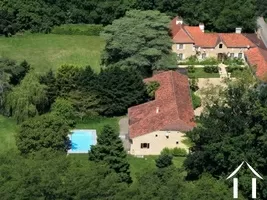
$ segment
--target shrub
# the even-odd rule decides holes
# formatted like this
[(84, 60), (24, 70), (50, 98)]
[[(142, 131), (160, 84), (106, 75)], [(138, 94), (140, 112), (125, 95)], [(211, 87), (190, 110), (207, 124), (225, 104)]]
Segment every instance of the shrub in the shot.
[(218, 60), (216, 58), (212, 57), (210, 58), (206, 58), (206, 59), (199, 62), (200, 65), (214, 65), (219, 64)]
[(231, 73), (235, 71), (243, 71), (244, 69), (244, 68), (236, 64), (230, 64), (227, 68), (227, 72), (230, 72)]
[(161, 151), (161, 155), (172, 155), (172, 150), (166, 147), (167, 148), (165, 148)]
[(165, 168), (170, 166), (174, 163), (172, 162), (173, 156), (170, 154), (161, 154), (156, 160), (156, 166), (159, 168)]
[(244, 65), (244, 63), (243, 59), (239, 58), (230, 58), (228, 57), (224, 62), (225, 65), (234, 65), (232, 64), (240, 65)]
[(172, 155), (175, 157), (186, 157), (187, 155), (187, 151), (185, 149), (181, 148), (174, 147), (176, 148), (172, 149)]
[(189, 65), (188, 68), (188, 72), (190, 73), (194, 73), (195, 71), (195, 67), (193, 65)]
[(103, 25), (87, 24), (67, 24), (65, 25), (57, 26), (53, 28), (51, 32), (54, 34), (74, 35), (82, 35), (95, 36), (99, 36), (101, 31), (103, 30)]
[(155, 98), (155, 93), (158, 88), (159, 88), (160, 84), (156, 81), (152, 81), (146, 84), (146, 90), (149, 97), (153, 99)]
[(189, 80), (190, 85), (190, 89), (194, 92), (198, 90), (199, 89), (198, 84), (198, 79), (197, 79), (194, 77)]
[(218, 71), (218, 66), (204, 66), (204, 71), (207, 73), (218, 73), (219, 69)]
[(201, 98), (198, 96), (192, 91), (191, 92), (193, 107), (195, 109), (201, 106)]

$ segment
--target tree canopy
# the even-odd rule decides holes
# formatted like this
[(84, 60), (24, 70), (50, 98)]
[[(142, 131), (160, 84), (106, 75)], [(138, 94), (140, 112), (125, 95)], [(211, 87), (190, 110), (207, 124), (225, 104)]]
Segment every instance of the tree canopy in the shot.
[(126, 157), (127, 155), (125, 151), (121, 140), (118, 136), (118, 135), (113, 128), (107, 125), (106, 125), (98, 136), (96, 145), (91, 147), (91, 149), (89, 152), (89, 160), (97, 162), (103, 162), (107, 163), (109, 167), (115, 171), (120, 177), (122, 181), (127, 183), (131, 183), (130, 171), (129, 167), (130, 167)]
[(102, 58), (103, 64), (108, 67), (112, 66), (127, 67), (132, 67), (140, 71), (143, 75), (147, 76), (153, 69), (164, 69), (175, 66), (176, 62), (175, 58), (171, 51), (171, 47), (172, 43), (169, 34), (169, 29), (170, 17), (158, 11), (148, 11), (133, 10), (126, 12), (125, 16), (112, 22), (112, 24), (105, 27), (103, 34), (106, 39), (106, 44)]
[(33, 117), (39, 114), (44, 108), (47, 102), (46, 91), (46, 86), (42, 84), (40, 84), (38, 76), (35, 73), (31, 72), (30, 74), (29, 72), (21, 82), (21, 84), (13, 88), (13, 90), (7, 95), (5, 104), (7, 112), (9, 112), (17, 121), (17, 123), (20, 123), (31, 117)]
[[(203, 173), (207, 172), (218, 178), (225, 178), (239, 166), (244, 160), (256, 169), (264, 176), (266, 176), (266, 153), (267, 135), (266, 118), (267, 114), (266, 109), (267, 97), (266, 93), (267, 89), (265, 85), (255, 86), (249, 86), (241, 82), (241, 83), (230, 84), (228, 89), (225, 92), (225, 98), (221, 98), (212, 105), (208, 107), (207, 112), (200, 117), (199, 126), (187, 134), (189, 138), (193, 141), (195, 145), (192, 149), (192, 153), (188, 157), (185, 162), (185, 166), (188, 172), (188, 178), (192, 179), (196, 179)], [(241, 172), (243, 181), (240, 181), (240, 185), (242, 185), (243, 191), (246, 195), (250, 195), (251, 189), (249, 184), (251, 175), (247, 169)], [(259, 195), (262, 199), (266, 198), (266, 181), (260, 183)]]
[(71, 121), (67, 121), (62, 117), (52, 114), (46, 114), (28, 120), (21, 124), (16, 140), (17, 147), (22, 154), (27, 154), (42, 150), (43, 149), (51, 149), (57, 151), (65, 152), (69, 149), (70, 145), (68, 136), (69, 130), (73, 125)]

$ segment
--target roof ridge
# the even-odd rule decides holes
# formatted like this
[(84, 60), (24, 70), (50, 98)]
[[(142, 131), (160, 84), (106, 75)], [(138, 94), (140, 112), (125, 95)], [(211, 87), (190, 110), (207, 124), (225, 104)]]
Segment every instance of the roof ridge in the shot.
[[(173, 71), (171, 71), (171, 78), (172, 90), (175, 101), (176, 107), (177, 109), (176, 110), (180, 121), (181, 119), (180, 118), (178, 106), (177, 99), (177, 95), (175, 95), (174, 82), (174, 78), (173, 74), (174, 76)], [(178, 90), (177, 94), (179, 92)]]
[(183, 25), (182, 30), (183, 28), (185, 32), (193, 41), (195, 44), (195, 41), (193, 37), (189, 32), (189, 31), (186, 30), (186, 27), (185, 29)]

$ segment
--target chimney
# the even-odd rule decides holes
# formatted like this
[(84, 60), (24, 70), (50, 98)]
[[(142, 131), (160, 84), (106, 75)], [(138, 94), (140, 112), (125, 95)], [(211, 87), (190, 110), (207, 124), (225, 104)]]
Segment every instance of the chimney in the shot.
[(200, 23), (199, 26), (200, 30), (204, 33), (205, 29), (205, 25), (202, 23)]
[(242, 32), (242, 28), (238, 27), (240, 28), (236, 28), (235, 32), (238, 34), (241, 34)]
[(156, 108), (156, 113), (159, 113), (159, 107)]
[(177, 16), (176, 23), (176, 25), (181, 24), (183, 24), (183, 19), (181, 17)]

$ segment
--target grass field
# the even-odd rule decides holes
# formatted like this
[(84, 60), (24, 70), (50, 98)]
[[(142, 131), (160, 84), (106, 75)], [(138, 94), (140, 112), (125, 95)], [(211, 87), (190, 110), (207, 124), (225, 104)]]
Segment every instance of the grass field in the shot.
[(51, 68), (55, 70), (59, 67), (64, 64), (72, 64), (78, 66), (83, 66), (90, 65), (97, 73), (100, 69), (100, 58), (102, 50), (104, 47), (104, 40), (97, 36), (69, 35), (43, 34), (26, 34), (24, 35), (11, 37), (11, 38), (0, 37), (0, 57), (5, 57), (14, 59), (18, 61), (27, 60), (31, 65), (38, 72), (42, 72), (46, 71)]
[(205, 72), (203, 68), (195, 68), (195, 72), (193, 73), (188, 73), (189, 77), (202, 78), (218, 78), (220, 77), (219, 73), (209, 73)]
[(16, 121), (10, 118), (7, 118), (0, 115), (0, 152), (3, 152), (7, 150), (16, 149), (15, 140), (14, 134), (15, 135), (17, 130), (17, 126), (15, 122)]
[[(139, 158), (132, 156), (129, 155), (128, 157), (128, 161), (130, 165), (131, 177), (132, 175), (133, 180), (136, 180), (136, 178), (141, 172), (142, 174), (145, 173), (147, 171), (151, 171), (151, 169), (155, 169), (156, 167), (155, 158), (156, 160), (157, 156), (146, 156), (143, 158)], [(174, 157), (173, 159), (173, 163), (177, 168), (181, 168), (185, 159), (184, 157)]]
[(98, 135), (104, 126), (105, 125), (110, 125), (112, 127), (119, 133), (119, 121), (120, 117), (107, 118), (103, 117), (98, 117), (98, 118), (86, 120), (82, 121), (77, 123), (76, 126), (77, 129), (96, 129), (97, 133)]

